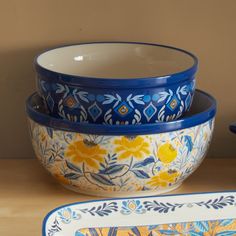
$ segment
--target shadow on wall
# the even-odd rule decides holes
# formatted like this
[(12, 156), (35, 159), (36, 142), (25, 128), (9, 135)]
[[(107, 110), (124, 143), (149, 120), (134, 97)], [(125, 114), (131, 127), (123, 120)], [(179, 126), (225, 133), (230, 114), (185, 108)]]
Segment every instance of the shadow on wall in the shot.
[(35, 75), (33, 65), (33, 58), (43, 49), (18, 49), (20, 50), (4, 51), (0, 52), (0, 92), (1, 96), (0, 103), (1, 110), (0, 123), (0, 131), (1, 149), (0, 158), (29, 158), (33, 157), (33, 154), (28, 134), (27, 123), (25, 112), (25, 100), (35, 89)]

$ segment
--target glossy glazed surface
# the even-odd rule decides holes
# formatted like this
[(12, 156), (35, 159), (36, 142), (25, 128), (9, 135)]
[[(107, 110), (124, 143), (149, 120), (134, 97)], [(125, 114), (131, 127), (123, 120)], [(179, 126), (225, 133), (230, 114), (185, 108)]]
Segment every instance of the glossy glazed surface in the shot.
[(202, 124), (189, 128), (171, 132), (151, 135), (125, 136), (108, 136), (87, 134), (63, 131), (40, 125), (31, 120), (29, 122), (31, 137), (34, 150), (37, 157), (43, 165), (59, 182), (69, 189), (86, 194), (112, 197), (119, 196), (158, 194), (172, 190), (176, 188), (198, 167), (205, 156), (208, 147), (211, 140), (214, 124), (214, 118)]
[(195, 94), (193, 103), (190, 110), (185, 117), (176, 121), (164, 122), (159, 122), (151, 124), (139, 125), (140, 126), (134, 125), (102, 125), (98, 124), (78, 123), (60, 119), (50, 116), (43, 99), (36, 93), (32, 94), (26, 101), (26, 110), (28, 115), (31, 119), (44, 126), (67, 131), (74, 132), (99, 135), (130, 135), (132, 136), (137, 135), (162, 133), (167, 132), (174, 131), (191, 127), (199, 125), (206, 122), (210, 120), (215, 116), (216, 112), (216, 100), (211, 96), (203, 91), (197, 90)]
[(107, 124), (111, 125), (116, 124), (120, 125), (152, 123), (157, 122), (175, 120), (188, 111), (191, 105), (195, 89), (195, 79), (164, 87), (138, 89), (134, 90), (130, 88), (126, 89), (108, 89), (110, 88), (97, 89), (85, 87), (72, 86), (65, 84), (53, 83), (43, 80), (38, 80), (38, 92), (44, 99), (50, 112), (50, 114), (56, 117), (76, 122), (86, 123)]
[(43, 53), (37, 57), (36, 62), (38, 66), (57, 73), (85, 77), (112, 79), (122, 79), (143, 78), (163, 76), (174, 74), (185, 71), (194, 66), (196, 59), (193, 55), (183, 50), (171, 47), (159, 45), (140, 43), (113, 43), (92, 43), (66, 46), (50, 50)]
[(79, 122), (84, 122), (102, 124), (137, 124), (152, 123), (158, 121), (163, 121), (174, 120), (182, 116), (190, 107), (195, 88), (195, 76), (198, 62), (196, 57), (190, 53), (183, 50), (167, 46), (143, 43), (128, 43), (91, 43), (67, 46), (50, 50), (40, 55), (36, 58), (35, 65), (37, 73), (37, 90), (44, 99), (52, 116)]
[(44, 220), (43, 227), (43, 236), (95, 236), (123, 236), (138, 235), (142, 236), (157, 235), (212, 235), (227, 236), (236, 235), (236, 220), (235, 216), (236, 192), (218, 192), (216, 193), (207, 193), (189, 194), (139, 198), (131, 198), (104, 200), (76, 203), (60, 207), (50, 212)]
[[(157, 194), (173, 190), (179, 186), (198, 166), (204, 158), (212, 136), (216, 106), (215, 101), (211, 96), (199, 91), (197, 97), (197, 104), (190, 115), (184, 119), (180, 120), (180, 126), (175, 122), (169, 122), (161, 124), (157, 123), (152, 125), (147, 125), (146, 130), (149, 134), (142, 133), (142, 130), (139, 135), (136, 132), (144, 126), (114, 126), (92, 125), (88, 124), (83, 126), (78, 124), (81, 130), (78, 132), (71, 127), (67, 127), (67, 132), (65, 129), (67, 124), (75, 124), (75, 123), (58, 119), (52, 119), (45, 113), (45, 108), (41, 100), (38, 95), (31, 96), (27, 102), (27, 111), (29, 115), (29, 124), (32, 142), (36, 155), (44, 166), (61, 184), (70, 189), (79, 192), (94, 195), (113, 196)], [(100, 126), (103, 130), (104, 135), (97, 133), (96, 126)], [(165, 125), (168, 129), (168, 124), (173, 129), (169, 132), (165, 132)], [(163, 129), (161, 133), (154, 129), (159, 126)], [(115, 129), (116, 135), (112, 135)], [(122, 129), (127, 132), (122, 133)]]

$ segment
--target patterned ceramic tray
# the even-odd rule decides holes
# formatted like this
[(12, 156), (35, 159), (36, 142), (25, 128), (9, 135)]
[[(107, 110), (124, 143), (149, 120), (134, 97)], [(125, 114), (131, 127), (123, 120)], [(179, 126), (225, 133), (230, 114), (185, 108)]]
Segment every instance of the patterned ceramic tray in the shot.
[(154, 197), (115, 199), (94, 201), (72, 204), (60, 207), (52, 211), (46, 216), (43, 226), (43, 235), (48, 236), (132, 236), (181, 235), (198, 236), (208, 235), (223, 236), (236, 235), (236, 192), (218, 192), (216, 193), (188, 194), (182, 195), (170, 195)]

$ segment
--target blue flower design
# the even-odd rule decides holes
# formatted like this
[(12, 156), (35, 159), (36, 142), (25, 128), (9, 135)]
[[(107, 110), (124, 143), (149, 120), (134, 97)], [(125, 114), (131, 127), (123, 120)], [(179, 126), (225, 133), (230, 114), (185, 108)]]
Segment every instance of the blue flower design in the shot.
[(94, 101), (95, 99), (95, 95), (93, 94), (88, 94), (88, 98), (90, 101)]
[(184, 111), (188, 110), (191, 104), (195, 86), (195, 80), (190, 80), (180, 84), (176, 84), (172, 85), (167, 88), (160, 88), (154, 87), (149, 89), (143, 94), (143, 89), (135, 91), (135, 94), (130, 93), (130, 89), (124, 90), (120, 89), (110, 90), (107, 87), (105, 90), (101, 90), (81, 88), (79, 89), (72, 85), (63, 84), (50, 82), (40, 77), (38, 79), (38, 90), (44, 99), (51, 114), (64, 119), (68, 119), (74, 121), (93, 123), (118, 124), (117, 122), (122, 121), (124, 117), (126, 122), (121, 124), (138, 124), (150, 122), (166, 121), (176, 119), (183, 115)]
[(141, 214), (146, 212), (146, 211), (143, 207), (140, 201), (141, 200), (129, 200), (125, 201), (122, 201), (122, 206), (121, 213), (125, 215), (128, 215), (132, 213), (133, 212), (138, 213), (136, 214)]
[(143, 101), (147, 103), (151, 101), (151, 96), (150, 95), (146, 95), (143, 97)]
[(67, 224), (71, 222), (73, 220), (77, 220), (81, 218), (81, 216), (70, 208), (68, 207), (66, 208), (64, 208), (58, 212), (58, 214), (63, 223)]

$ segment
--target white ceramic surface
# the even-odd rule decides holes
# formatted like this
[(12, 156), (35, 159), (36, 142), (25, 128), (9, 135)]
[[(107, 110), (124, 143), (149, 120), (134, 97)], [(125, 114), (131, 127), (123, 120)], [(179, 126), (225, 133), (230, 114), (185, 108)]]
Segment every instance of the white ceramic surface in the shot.
[(203, 236), (207, 235), (222, 236), (231, 236), (236, 235), (236, 192), (219, 192), (217, 193), (206, 193), (162, 196), (154, 197), (118, 199), (85, 202), (77, 203), (57, 208), (48, 214), (44, 221), (43, 230), (43, 236), (121, 236), (140, 235), (144, 236), (157, 235), (174, 235)]
[(41, 66), (49, 70), (64, 74), (75, 75), (90, 77), (111, 78), (115, 79), (120, 78), (137, 78), (146, 77), (163, 76), (172, 74), (187, 70), (189, 68), (194, 65), (194, 60), (190, 55), (177, 49), (169, 48), (155, 45), (138, 43), (92, 43), (90, 44), (72, 45), (50, 50), (40, 55), (37, 59), (37, 63)]
[(174, 122), (157, 123), (145, 126), (119, 126), (83, 124), (56, 119), (48, 115), (42, 100), (37, 94), (32, 95), (27, 102), (27, 111), (29, 118), (29, 124), (31, 137), (34, 150), (36, 155), (42, 164), (52, 175), (57, 181), (67, 188), (80, 193), (110, 197), (150, 195), (161, 194), (172, 190), (181, 185), (184, 180), (196, 170), (201, 163), (205, 156), (210, 143), (214, 126), (214, 118), (216, 110), (216, 104), (214, 98), (202, 92), (198, 92), (197, 100), (194, 102), (192, 111), (184, 119)]
[(59, 183), (74, 191), (91, 195), (116, 197), (121, 196), (153, 195), (168, 192), (178, 187), (189, 175), (193, 173), (200, 164), (204, 158), (211, 139), (214, 126), (214, 118), (204, 123), (190, 128), (157, 134), (130, 136), (119, 135), (115, 136), (88, 134), (64, 131), (43, 126), (31, 120), (29, 122), (31, 132), (32, 142), (36, 155), (45, 168), (56, 178)]

